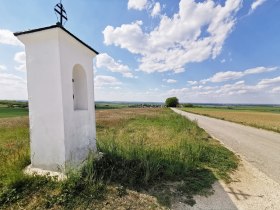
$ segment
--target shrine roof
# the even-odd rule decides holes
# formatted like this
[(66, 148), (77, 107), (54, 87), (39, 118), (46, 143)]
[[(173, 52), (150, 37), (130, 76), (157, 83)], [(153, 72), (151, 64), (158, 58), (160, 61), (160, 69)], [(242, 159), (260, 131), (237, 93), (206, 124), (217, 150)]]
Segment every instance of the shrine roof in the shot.
[(65, 32), (71, 36), (79, 42), (90, 50), (94, 52), (94, 53), (98, 55), (99, 53), (90, 46), (81, 40), (66, 29), (62, 26), (59, 24), (55, 24), (57, 25), (53, 25), (45, 27), (34, 29), (29, 30), (20, 32), (15, 32), (14, 35), (17, 36), (26, 34), (33, 33), (46, 30), (55, 28), (59, 28), (63, 30)]

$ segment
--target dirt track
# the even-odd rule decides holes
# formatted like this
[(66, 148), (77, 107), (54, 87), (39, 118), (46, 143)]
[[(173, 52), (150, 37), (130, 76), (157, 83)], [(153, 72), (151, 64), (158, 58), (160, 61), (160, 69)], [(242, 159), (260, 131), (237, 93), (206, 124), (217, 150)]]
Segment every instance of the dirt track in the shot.
[(174, 111), (187, 117), (192, 120), (196, 120), (199, 126), (206, 130), (206, 132), (219, 140), (223, 143), (229, 148), (233, 151), (241, 155), (250, 163), (269, 177), (280, 184), (280, 134), (273, 132), (255, 128), (221, 120), (190, 113), (184, 112), (177, 109), (173, 109)]

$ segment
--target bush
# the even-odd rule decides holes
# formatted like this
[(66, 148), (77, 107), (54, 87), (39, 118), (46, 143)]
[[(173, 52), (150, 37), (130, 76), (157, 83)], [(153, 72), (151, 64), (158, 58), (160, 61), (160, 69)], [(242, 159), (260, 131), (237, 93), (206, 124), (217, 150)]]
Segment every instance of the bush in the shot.
[(179, 101), (177, 97), (169, 97), (171, 98), (167, 98), (165, 102), (166, 107), (177, 107), (179, 105)]

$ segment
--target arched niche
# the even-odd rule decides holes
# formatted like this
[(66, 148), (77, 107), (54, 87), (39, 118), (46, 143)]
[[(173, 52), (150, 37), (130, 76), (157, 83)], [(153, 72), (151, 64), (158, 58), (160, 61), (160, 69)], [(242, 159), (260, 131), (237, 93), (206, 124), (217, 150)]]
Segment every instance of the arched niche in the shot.
[(73, 100), (74, 110), (87, 110), (88, 108), (88, 99), (87, 80), (86, 73), (82, 66), (78, 64), (73, 67), (72, 77), (73, 91)]

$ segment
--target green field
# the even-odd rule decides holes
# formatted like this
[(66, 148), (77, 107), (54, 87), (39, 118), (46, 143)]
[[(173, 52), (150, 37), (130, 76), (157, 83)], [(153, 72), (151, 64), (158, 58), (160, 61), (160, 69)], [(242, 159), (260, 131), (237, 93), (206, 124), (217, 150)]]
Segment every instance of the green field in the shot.
[(26, 102), (16, 101), (0, 100), (0, 118), (18, 117), (19, 116), (27, 116), (28, 114), (28, 103)]
[(0, 107), (0, 118), (19, 117), (17, 116), (27, 116), (28, 114), (28, 109), (24, 108), (12, 108), (4, 107)]
[(98, 110), (96, 114), (97, 126), (97, 138), (98, 150), (104, 153), (102, 158), (97, 160), (91, 155), (81, 171), (68, 173), (68, 179), (63, 182), (56, 182), (46, 178), (38, 177), (30, 177), (23, 174), (22, 169), (30, 163), (29, 150), (29, 132), (28, 117), (0, 118), (0, 125), (0, 208), (17, 209), (19, 206), (24, 209), (89, 209), (116, 208), (127, 209), (132, 206), (138, 209), (164, 209), (169, 206), (175, 198), (190, 205), (194, 205), (193, 195), (197, 194), (208, 195), (211, 191), (211, 185), (218, 178), (229, 180), (229, 173), (238, 166), (238, 160), (233, 153), (220, 145), (194, 123), (168, 109), (133, 108), (129, 109)]
[[(27, 102), (7, 101), (0, 100), (0, 118), (5, 118), (21, 116), (27, 116), (28, 114), (28, 107)], [(95, 104), (95, 108), (96, 110), (113, 109), (130, 108), (149, 107), (156, 107), (160, 106), (159, 104), (139, 103), (126, 103), (108, 102), (96, 102)]]
[(95, 104), (95, 106), (96, 110), (105, 109), (115, 109), (124, 108), (128, 108), (129, 104), (113, 103), (99, 102)]
[(208, 107), (203, 107), (183, 108), (182, 110), (189, 112), (203, 115), (220, 119), (238, 123), (268, 130), (271, 130), (276, 132), (280, 132), (280, 106), (237, 106), (215, 107)]

